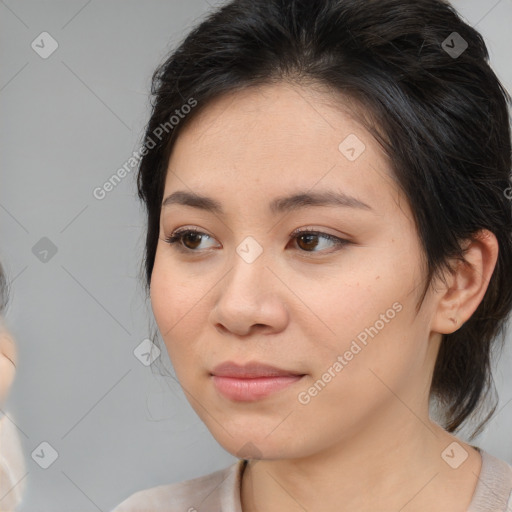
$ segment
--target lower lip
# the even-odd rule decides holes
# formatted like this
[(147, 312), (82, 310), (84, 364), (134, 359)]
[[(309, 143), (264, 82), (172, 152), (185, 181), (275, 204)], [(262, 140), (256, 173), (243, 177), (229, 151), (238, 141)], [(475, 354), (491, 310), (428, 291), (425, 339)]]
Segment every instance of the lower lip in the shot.
[(264, 398), (291, 385), (300, 380), (303, 376), (297, 375), (278, 376), (270, 377), (246, 378), (226, 377), (212, 375), (214, 386), (221, 394), (230, 399), (236, 401), (256, 401)]

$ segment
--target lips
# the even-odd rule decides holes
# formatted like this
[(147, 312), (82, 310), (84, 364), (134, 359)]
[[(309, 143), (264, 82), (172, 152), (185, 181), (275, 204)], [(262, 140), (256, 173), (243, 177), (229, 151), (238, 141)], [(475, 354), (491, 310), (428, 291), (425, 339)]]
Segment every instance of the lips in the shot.
[(216, 376), (224, 377), (243, 378), (249, 379), (253, 378), (270, 377), (295, 376), (304, 375), (299, 372), (291, 371), (260, 363), (253, 362), (241, 365), (231, 362), (225, 362), (215, 367), (211, 373)]
[(289, 386), (299, 381), (305, 375), (295, 371), (283, 369), (261, 363), (253, 362), (241, 365), (231, 362), (225, 362), (215, 367), (211, 372), (211, 376), (216, 389), (225, 397), (234, 401), (245, 401), (250, 402), (260, 400)]

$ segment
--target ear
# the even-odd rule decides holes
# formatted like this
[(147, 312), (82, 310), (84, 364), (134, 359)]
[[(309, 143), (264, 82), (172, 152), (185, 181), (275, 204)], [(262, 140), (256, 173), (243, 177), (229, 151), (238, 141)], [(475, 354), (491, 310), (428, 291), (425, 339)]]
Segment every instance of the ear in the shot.
[(437, 307), (431, 323), (432, 331), (444, 334), (452, 333), (462, 326), (472, 315), (482, 300), (486, 291), (497, 261), (499, 245), (495, 235), (488, 230), (482, 230), (475, 234), (475, 241), (467, 240), (464, 245), (466, 263), (456, 260), (453, 272), (446, 275), (446, 284), (442, 283), (437, 291)]

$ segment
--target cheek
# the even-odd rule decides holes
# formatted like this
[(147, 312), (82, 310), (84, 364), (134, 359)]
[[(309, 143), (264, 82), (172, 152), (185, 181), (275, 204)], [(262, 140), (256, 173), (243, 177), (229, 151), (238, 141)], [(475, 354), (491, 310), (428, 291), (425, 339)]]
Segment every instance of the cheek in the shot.
[[(363, 344), (366, 340), (371, 340), (373, 335), (381, 337), (381, 333), (391, 330), (403, 321), (406, 314), (403, 310), (417, 295), (409, 293), (413, 286), (414, 277), (410, 272), (395, 270), (384, 265), (371, 265), (367, 262), (362, 268), (348, 275), (341, 271), (338, 276), (332, 274), (328, 284), (317, 291), (311, 301), (313, 308), (324, 322), (315, 322), (329, 337), (329, 332), (325, 329), (324, 325), (330, 329), (330, 337), (333, 341), (340, 340), (342, 345), (350, 345), (350, 341), (357, 339)], [(341, 344), (337, 343), (334, 348), (339, 349)]]
[[(340, 274), (339, 279), (332, 277), (321, 303), (317, 303), (320, 316), (331, 329), (331, 333), (315, 346), (314, 354), (316, 378), (329, 371), (338, 360), (336, 375), (345, 375), (340, 379), (335, 379), (339, 384), (346, 379), (362, 385), (361, 389), (368, 389), (368, 378), (372, 382), (376, 380), (370, 369), (378, 375), (383, 375), (390, 383), (410, 373), (411, 368), (418, 368), (424, 356), (426, 338), (422, 339), (427, 330), (426, 318), (417, 315), (415, 308), (419, 295), (419, 276), (412, 261), (407, 262), (390, 256), (370, 265), (370, 261), (365, 261), (360, 270), (352, 272), (349, 279), (346, 274)], [(315, 339), (311, 330), (310, 337)]]
[(150, 295), (152, 310), (161, 335), (166, 345), (170, 357), (174, 365), (175, 359), (191, 355), (195, 347), (195, 342), (199, 337), (199, 333), (205, 324), (205, 315), (207, 315), (206, 295), (210, 286), (204, 283), (204, 279), (196, 278), (186, 278), (186, 273), (180, 270), (179, 265), (167, 263), (164, 257), (160, 257), (157, 253), (151, 278)]
[(358, 428), (367, 421), (368, 417), (384, 406), (400, 407), (401, 402), (395, 398), (395, 394), (401, 397), (408, 403), (412, 403), (417, 398), (413, 391), (418, 388), (418, 380), (423, 373), (424, 347), (415, 338), (413, 321), (414, 317), (413, 308), (408, 304), (404, 304), (401, 309), (398, 305), (392, 311), (397, 314), (387, 316), (388, 324), (379, 318), (380, 313), (386, 314), (387, 309), (366, 312), (367, 318), (355, 328), (355, 322), (350, 323), (356, 335), (349, 334), (339, 323), (339, 336), (337, 342), (321, 348), (317, 347), (310, 353), (311, 375), (299, 391), (297, 411), (303, 414), (304, 425), (306, 430), (312, 426), (309, 418), (316, 418), (315, 422), (336, 436), (345, 429)]
[(327, 380), (322, 376), (337, 360), (338, 377), (334, 379), (329, 391), (330, 397), (326, 394), (318, 404), (327, 406), (329, 398), (347, 405), (354, 414), (364, 415), (390, 400), (394, 400), (394, 392), (403, 397), (410, 396), (411, 400), (416, 400), (414, 390), (422, 389), (425, 372), (425, 362), (427, 358), (428, 342), (424, 320), (418, 317), (415, 310), (416, 296), (397, 290), (393, 294), (386, 288), (380, 291), (380, 296), (371, 307), (367, 307), (359, 320), (350, 324), (354, 328), (341, 335), (336, 347), (331, 347), (335, 357), (329, 357), (328, 364), (324, 364), (315, 377)]
[(151, 277), (150, 294), (152, 309), (156, 320), (162, 335), (170, 331), (174, 331), (174, 327), (179, 325), (194, 301), (194, 289), (190, 287), (183, 272), (180, 272), (179, 266), (168, 261), (159, 244), (155, 258), (154, 266)]

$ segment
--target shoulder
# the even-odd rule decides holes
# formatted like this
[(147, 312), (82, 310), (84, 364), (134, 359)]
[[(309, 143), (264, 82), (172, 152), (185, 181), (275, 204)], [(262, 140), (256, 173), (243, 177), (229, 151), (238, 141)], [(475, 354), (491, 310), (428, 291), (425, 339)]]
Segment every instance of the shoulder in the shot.
[(2, 507), (1, 510), (14, 510), (20, 505), (25, 489), (25, 485), (24, 476), (26, 476), (26, 470), (21, 442), (16, 425), (7, 414), (0, 413), (0, 445), (1, 449), (0, 456), (0, 494)]
[(246, 461), (240, 460), (228, 467), (200, 477), (178, 483), (162, 485), (139, 491), (130, 496), (110, 512), (189, 512), (226, 510), (226, 512), (239, 512), (240, 494), (240, 476)]
[(467, 512), (485, 512), (491, 510), (512, 510), (512, 466), (503, 460), (496, 457), (478, 447), (474, 447), (480, 452), (482, 459), (482, 466), (473, 498), (469, 508)]

